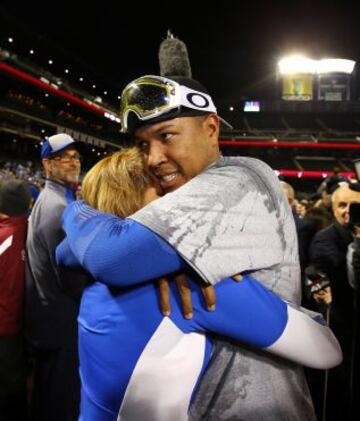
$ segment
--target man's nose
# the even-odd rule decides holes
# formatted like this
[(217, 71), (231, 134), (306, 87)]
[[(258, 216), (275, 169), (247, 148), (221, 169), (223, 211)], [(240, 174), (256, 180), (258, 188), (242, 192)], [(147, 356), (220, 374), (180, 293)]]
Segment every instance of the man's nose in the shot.
[(155, 142), (150, 145), (148, 157), (148, 166), (151, 167), (156, 167), (166, 162), (167, 160), (166, 153), (166, 149), (164, 145), (160, 142)]

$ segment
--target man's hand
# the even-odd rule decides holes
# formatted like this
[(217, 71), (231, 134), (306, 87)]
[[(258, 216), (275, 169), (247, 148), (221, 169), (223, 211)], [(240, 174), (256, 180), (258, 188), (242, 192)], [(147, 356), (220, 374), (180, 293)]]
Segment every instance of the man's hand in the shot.
[[(193, 310), (191, 296), (191, 288), (190, 288), (187, 275), (182, 273), (175, 276), (174, 279), (176, 283), (180, 297), (183, 314), (186, 319), (191, 319), (193, 316)], [(160, 297), (160, 307), (161, 311), (164, 316), (169, 316), (171, 312), (169, 280), (166, 278), (160, 278), (158, 281)], [(203, 283), (200, 286), (208, 311), (214, 311), (215, 309), (216, 298), (214, 286)]]
[[(187, 274), (182, 273), (175, 276), (174, 279), (176, 283), (180, 297), (183, 314), (186, 319), (191, 319), (193, 316), (193, 310), (191, 296), (191, 289), (189, 285)], [(160, 299), (160, 307), (161, 311), (164, 316), (169, 316), (171, 312), (170, 299), (170, 293), (169, 280), (163, 277), (158, 280)], [(215, 311), (216, 297), (215, 290), (213, 286), (200, 281), (199, 283), (205, 302), (208, 311)], [(242, 281), (242, 276), (238, 274), (231, 277), (237, 282)]]
[(169, 316), (171, 312), (170, 301), (170, 293), (169, 282), (167, 278), (159, 278), (158, 281), (159, 292), (160, 306), (161, 311), (164, 316)]
[(332, 300), (332, 295), (330, 286), (327, 287), (323, 289), (318, 292), (314, 293), (313, 296), (314, 300), (318, 303), (331, 304)]

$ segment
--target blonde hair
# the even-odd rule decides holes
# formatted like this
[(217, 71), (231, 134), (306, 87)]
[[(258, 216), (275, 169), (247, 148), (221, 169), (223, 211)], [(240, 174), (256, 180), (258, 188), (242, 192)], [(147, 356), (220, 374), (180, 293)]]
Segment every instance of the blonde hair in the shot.
[(82, 185), (82, 195), (84, 200), (92, 207), (104, 212), (111, 213), (123, 217), (125, 217), (139, 210), (143, 205), (143, 199), (145, 190), (150, 186), (150, 180), (148, 176), (145, 172), (141, 156), (136, 148), (124, 148), (110, 156), (103, 159), (93, 166), (88, 172), (84, 178)]

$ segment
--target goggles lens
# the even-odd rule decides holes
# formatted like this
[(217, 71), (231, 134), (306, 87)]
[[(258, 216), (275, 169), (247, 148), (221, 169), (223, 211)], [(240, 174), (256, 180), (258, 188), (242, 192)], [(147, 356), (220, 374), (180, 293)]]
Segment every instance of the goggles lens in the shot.
[(129, 90), (126, 96), (127, 102), (127, 107), (133, 107), (143, 114), (145, 114), (150, 111), (151, 112), (158, 108), (169, 105), (169, 100), (167, 88), (150, 84), (148, 85), (143, 84), (138, 86), (134, 86), (131, 90)]
[[(209, 112), (216, 112), (216, 109), (209, 95), (192, 90), (169, 79), (157, 76), (145, 76), (130, 83), (124, 90), (122, 94), (120, 108), (120, 116), (122, 124), (122, 132), (128, 132), (128, 121), (129, 113), (133, 112), (141, 120), (148, 120), (168, 112), (175, 108), (182, 106), (193, 109)], [(201, 96), (201, 101), (196, 102), (196, 97)]]

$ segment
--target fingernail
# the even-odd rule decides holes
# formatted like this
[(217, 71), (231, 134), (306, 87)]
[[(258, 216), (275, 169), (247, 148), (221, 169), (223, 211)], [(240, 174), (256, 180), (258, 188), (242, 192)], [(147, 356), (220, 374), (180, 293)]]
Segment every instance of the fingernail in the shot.
[(208, 307), (208, 311), (214, 311), (215, 309), (215, 305), (215, 304)]
[(170, 313), (169, 311), (165, 311), (164, 313), (163, 311), (163, 315), (166, 317), (167, 317), (171, 314)]
[(185, 314), (185, 318), (187, 319), (191, 319), (193, 317), (193, 313), (187, 313), (189, 314)]

